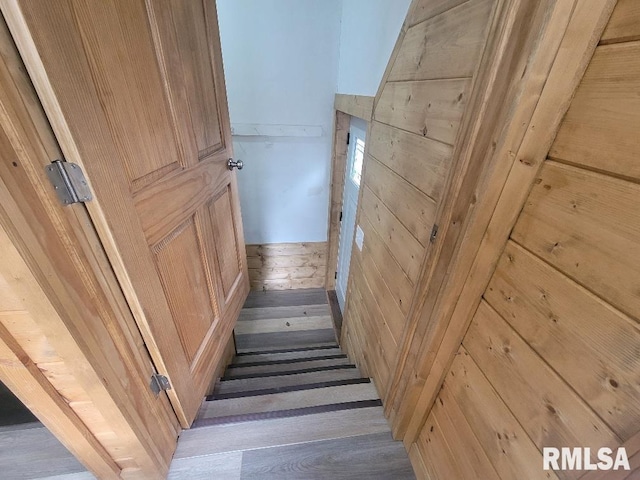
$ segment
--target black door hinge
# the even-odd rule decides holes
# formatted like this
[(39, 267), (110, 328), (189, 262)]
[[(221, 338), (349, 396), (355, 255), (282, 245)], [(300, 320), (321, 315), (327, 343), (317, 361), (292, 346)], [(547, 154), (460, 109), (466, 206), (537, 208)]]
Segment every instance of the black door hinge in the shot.
[(348, 146), (350, 143), (350, 132), (348, 132), (347, 134), (347, 138), (346, 142)]
[(437, 224), (434, 224), (431, 231), (430, 240), (431, 243), (434, 243), (437, 237), (438, 230), (439, 228)]
[(343, 212), (341, 211), (339, 215), (339, 220), (341, 223), (343, 216)]
[(337, 273), (338, 273), (336, 270), (335, 274), (334, 279), (337, 279)]

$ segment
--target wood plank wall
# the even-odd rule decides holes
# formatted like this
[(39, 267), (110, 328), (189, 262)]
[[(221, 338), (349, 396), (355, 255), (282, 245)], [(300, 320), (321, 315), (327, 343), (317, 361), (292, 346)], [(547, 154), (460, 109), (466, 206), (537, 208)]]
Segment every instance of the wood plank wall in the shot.
[[(640, 10), (635, 0), (620, 0), (536, 180), (435, 403), (415, 443), (409, 448), (419, 477), (434, 479), (465, 478), (501, 479), (584, 478), (631, 479), (640, 474), (640, 232), (640, 96)], [(626, 446), (633, 471), (577, 471), (551, 472), (542, 471), (542, 447), (579, 446), (595, 448)]]
[(492, 21), (496, 0), (470, 0), (466, 2), (450, 0), (443, 2), (416, 1), (412, 5), (374, 105), (373, 118), (369, 128), (363, 179), (356, 221), (364, 232), (364, 250), (353, 247), (342, 341), (347, 351), (363, 370), (373, 377), (381, 397), (385, 400), (400, 350), (422, 265), (430, 245), (430, 236), (443, 196), (464, 114), (470, 98), (474, 78)]
[(287, 243), (252, 245), (246, 246), (249, 277), (252, 290), (282, 290), (291, 289), (322, 288), (325, 284), (327, 249), (327, 242), (312, 242), (308, 243)]

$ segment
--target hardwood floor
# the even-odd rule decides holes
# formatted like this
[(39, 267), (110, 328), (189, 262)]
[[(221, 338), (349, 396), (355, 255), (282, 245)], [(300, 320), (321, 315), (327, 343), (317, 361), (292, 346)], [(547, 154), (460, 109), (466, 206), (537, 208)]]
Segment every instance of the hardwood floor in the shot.
[(206, 399), (192, 428), (181, 435), (170, 473), (170, 479), (207, 479), (211, 478), (276, 480), (319, 479), (415, 479), (412, 468), (402, 443), (393, 441), (375, 386), (352, 365), (336, 343), (329, 305), (324, 290), (252, 292), (241, 314), (236, 331), (238, 354), (216, 386), (214, 394)]
[(85, 480), (94, 478), (59, 441), (54, 435), (39, 422), (26, 424), (0, 427), (0, 478), (15, 480), (40, 479), (47, 478), (63, 480)]

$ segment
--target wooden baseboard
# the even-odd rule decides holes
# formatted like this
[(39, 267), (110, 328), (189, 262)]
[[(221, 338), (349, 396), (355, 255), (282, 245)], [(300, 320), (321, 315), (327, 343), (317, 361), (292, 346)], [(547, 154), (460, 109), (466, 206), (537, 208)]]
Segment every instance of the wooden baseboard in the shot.
[(327, 254), (327, 242), (314, 242), (312, 243), (287, 243), (252, 245), (246, 245), (249, 277), (252, 290), (280, 290), (310, 288), (320, 288), (324, 286)]

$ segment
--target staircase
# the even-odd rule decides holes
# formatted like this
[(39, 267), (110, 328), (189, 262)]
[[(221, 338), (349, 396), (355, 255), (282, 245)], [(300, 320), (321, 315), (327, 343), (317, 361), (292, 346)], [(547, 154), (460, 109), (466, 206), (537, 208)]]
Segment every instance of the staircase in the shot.
[(376, 389), (369, 378), (364, 378), (336, 343), (329, 307), (324, 290), (298, 290), (300, 291), (251, 293), (236, 327), (237, 354), (216, 386), (213, 395), (207, 397), (192, 428), (181, 435), (170, 473), (170, 478), (273, 479), (331, 479), (338, 478), (415, 479), (402, 443), (393, 441)]

